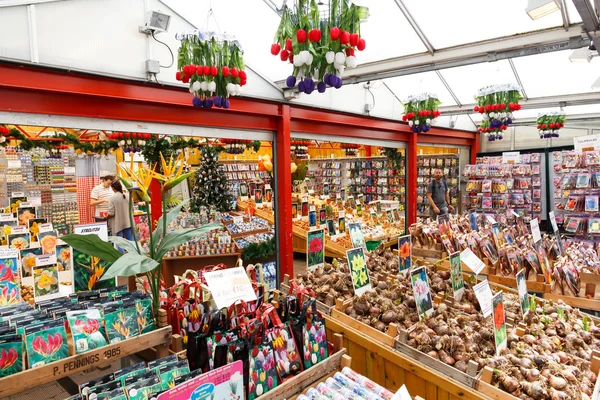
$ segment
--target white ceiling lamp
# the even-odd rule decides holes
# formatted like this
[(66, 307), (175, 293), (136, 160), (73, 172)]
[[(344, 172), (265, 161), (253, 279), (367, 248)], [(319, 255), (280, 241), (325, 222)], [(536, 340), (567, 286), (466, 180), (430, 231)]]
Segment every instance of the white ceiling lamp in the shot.
[(528, 0), (528, 5), (526, 11), (529, 16), (533, 21), (547, 15), (560, 9), (559, 5), (557, 0)]
[(586, 63), (584, 62), (590, 63), (593, 56), (591, 51), (588, 47), (584, 47), (584, 48), (577, 49), (572, 52), (569, 57), (569, 60), (574, 63)]

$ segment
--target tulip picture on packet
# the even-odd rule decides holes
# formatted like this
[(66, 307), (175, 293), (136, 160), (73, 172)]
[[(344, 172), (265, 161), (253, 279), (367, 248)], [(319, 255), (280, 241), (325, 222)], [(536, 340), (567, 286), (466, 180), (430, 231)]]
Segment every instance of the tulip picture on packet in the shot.
[(65, 328), (61, 320), (49, 327), (40, 325), (38, 329), (32, 328), (26, 330), (26, 343), (28, 364), (32, 369), (68, 357), (69, 353)]
[(97, 309), (88, 309), (86, 310), (70, 311), (66, 313), (70, 328), (72, 333), (75, 350), (77, 354), (81, 353), (107, 345), (103, 320), (103, 314), (101, 310)]
[[(4, 377), (23, 371), (23, 346), (22, 341), (17, 339), (12, 341), (0, 342), (0, 378)], [(21, 336), (16, 336), (16, 338)]]

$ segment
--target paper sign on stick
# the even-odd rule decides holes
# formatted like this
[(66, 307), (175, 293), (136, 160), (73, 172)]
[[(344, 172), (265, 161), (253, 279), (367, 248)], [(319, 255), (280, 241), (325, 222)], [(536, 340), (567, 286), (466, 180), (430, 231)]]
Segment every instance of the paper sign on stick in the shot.
[(473, 287), (476, 296), (480, 306), (484, 318), (486, 318), (492, 314), (493, 308), (493, 296), (487, 279)]
[(257, 298), (250, 281), (243, 267), (237, 267), (218, 271), (208, 272), (204, 273), (205, 278), (214, 300), (219, 309), (229, 306), (239, 300), (243, 300), (247, 302), (257, 300)]

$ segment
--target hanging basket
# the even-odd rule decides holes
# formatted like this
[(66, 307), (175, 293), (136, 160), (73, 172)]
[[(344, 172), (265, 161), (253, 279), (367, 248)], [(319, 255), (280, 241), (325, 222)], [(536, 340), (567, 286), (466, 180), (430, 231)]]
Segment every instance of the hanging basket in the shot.
[(345, 144), (341, 144), (341, 148), (345, 151), (346, 155), (346, 156), (351, 157), (356, 156), (359, 152), (360, 145), (356, 144), (351, 144), (343, 143)]
[(292, 155), (299, 159), (303, 159), (308, 157), (308, 151), (311, 141), (303, 139), (296, 139), (292, 138), (290, 144), (291, 151)]
[(411, 96), (404, 100), (403, 104), (405, 109), (405, 113), (402, 118), (402, 120), (408, 123), (414, 133), (424, 133), (429, 131), (436, 118), (442, 115), (438, 108), (441, 103), (436, 95), (432, 93), (424, 93), (417, 96)]
[(519, 102), (521, 95), (520, 93), (521, 87), (515, 84), (505, 84), (483, 88), (478, 91), (475, 97), (478, 105), (473, 110), (482, 114), (482, 120), (478, 129), (479, 133), (484, 133), (488, 138), (489, 141), (500, 140), (503, 138), (503, 133), (514, 121), (513, 112), (521, 109)]
[(233, 139), (221, 139), (221, 142), (224, 146), (226, 153), (231, 154), (243, 154), (248, 147), (253, 142), (249, 140)]
[(366, 41), (360, 37), (360, 26), (369, 16), (368, 8), (356, 5), (351, 0), (331, 0), (328, 7), (319, 7), (316, 0), (296, 0), (293, 7), (289, 7), (284, 4), (280, 24), (275, 36), (275, 43), (271, 45), (271, 54), (279, 57), (282, 62), (293, 64), (293, 72), (286, 80), (286, 84), (290, 89), (298, 85), (298, 90), (302, 93), (310, 94), (316, 90), (320, 93), (324, 93), (328, 86), (338, 89), (342, 86), (342, 78), (345, 68), (353, 68), (357, 66), (356, 50), (363, 51), (366, 47)]
[(176, 74), (176, 79), (189, 85), (189, 91), (193, 95), (192, 103), (195, 108), (221, 108), (228, 109), (230, 105), (229, 96), (240, 96), (242, 86), (246, 85), (247, 78), (241, 45), (234, 37), (227, 35), (222, 35), (211, 32), (194, 31), (190, 33), (179, 33), (175, 37), (182, 42), (178, 52), (178, 70)]
[(539, 114), (536, 122), (538, 131), (539, 131), (540, 139), (553, 138), (559, 138), (559, 130), (564, 127), (566, 119), (565, 113), (561, 111), (559, 112), (554, 112)]
[(142, 149), (146, 144), (146, 142), (152, 138), (152, 134), (143, 133), (121, 132), (114, 132), (107, 135), (108, 139), (117, 141), (119, 146), (124, 153), (136, 153), (142, 151)]

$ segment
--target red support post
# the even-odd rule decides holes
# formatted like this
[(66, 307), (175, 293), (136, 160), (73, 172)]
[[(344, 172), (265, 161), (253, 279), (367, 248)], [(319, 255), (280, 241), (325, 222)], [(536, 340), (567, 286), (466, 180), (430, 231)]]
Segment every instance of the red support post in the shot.
[(408, 226), (417, 222), (417, 206), (416, 202), (417, 196), (417, 133), (410, 133), (409, 138), (407, 152), (407, 175), (408, 173), (407, 182), (407, 218)]
[(477, 132), (473, 141), (473, 145), (471, 147), (471, 152), (470, 156), (471, 160), (471, 164), (476, 164), (476, 154), (481, 151), (481, 135)]
[(291, 168), (290, 154), (291, 148), (290, 144), (291, 138), (291, 111), (289, 105), (281, 105), (281, 114), (277, 125), (276, 140), (277, 144), (276, 148), (277, 168), (277, 217), (278, 227), (277, 234), (279, 238), (279, 279), (282, 280), (285, 273), (293, 277), (293, 263), (294, 259), (293, 255), (292, 232), (292, 203), (291, 199), (292, 191)]

